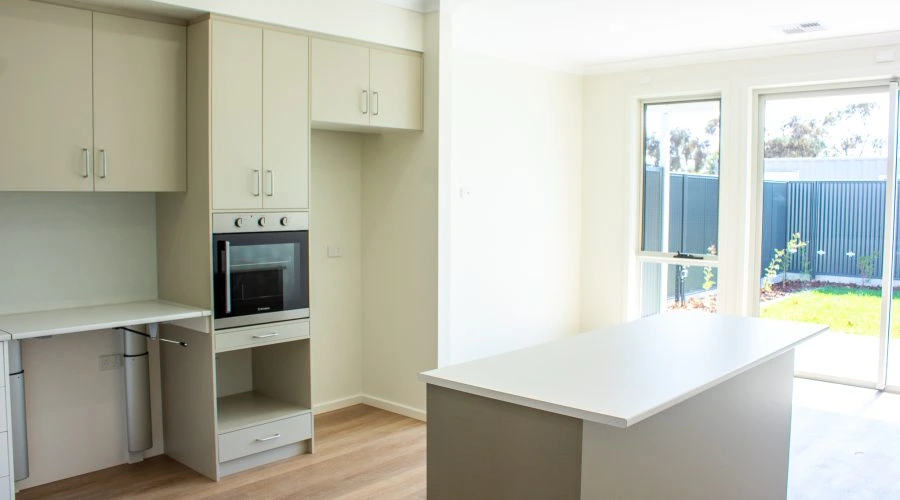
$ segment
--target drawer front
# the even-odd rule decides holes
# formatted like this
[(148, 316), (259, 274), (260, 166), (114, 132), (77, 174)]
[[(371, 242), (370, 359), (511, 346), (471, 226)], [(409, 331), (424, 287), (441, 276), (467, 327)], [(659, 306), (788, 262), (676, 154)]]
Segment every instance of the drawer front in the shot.
[[(3, 431), (0, 435), (0, 476), (8, 476), (10, 471), (9, 462), (9, 434)], [(3, 490), (3, 485), (0, 485), (0, 494)], [(6, 490), (8, 490), (8, 482), (6, 485)]]
[[(8, 430), (7, 415), (7, 389), (0, 386), (0, 432), (4, 432)], [(6, 448), (0, 448), (0, 454), (2, 454), (2, 450)], [(0, 477), (4, 474), (0, 471)]]
[(221, 333), (216, 333), (215, 338), (217, 352), (244, 348), (306, 338), (310, 336), (309, 321), (303, 321), (295, 323), (272, 325), (261, 327), (256, 327)]
[(219, 461), (223, 462), (305, 440), (312, 437), (312, 417), (310, 412), (302, 415), (287, 418), (219, 435)]
[[(8, 374), (9, 372), (6, 366), (7, 360), (8, 343), (2, 342), (0, 346), (0, 365), (0, 373), (4, 374)], [(8, 377), (0, 377), (0, 386), (6, 386), (8, 383)]]
[(12, 498), (12, 493), (10, 481), (10, 476), (6, 476), (4, 477), (0, 477), (0, 500), (7, 500)]

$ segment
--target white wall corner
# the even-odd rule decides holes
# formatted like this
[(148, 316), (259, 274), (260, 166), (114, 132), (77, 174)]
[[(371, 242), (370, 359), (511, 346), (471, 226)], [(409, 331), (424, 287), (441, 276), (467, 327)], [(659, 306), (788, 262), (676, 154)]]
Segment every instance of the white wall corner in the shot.
[(351, 396), (313, 405), (313, 414), (317, 415), (337, 410), (364, 403), (364, 398), (362, 394), (356, 394), (358, 395)]
[(406, 405), (368, 395), (362, 395), (362, 403), (373, 407), (422, 421), (427, 421), (426, 415), (426, 411)]

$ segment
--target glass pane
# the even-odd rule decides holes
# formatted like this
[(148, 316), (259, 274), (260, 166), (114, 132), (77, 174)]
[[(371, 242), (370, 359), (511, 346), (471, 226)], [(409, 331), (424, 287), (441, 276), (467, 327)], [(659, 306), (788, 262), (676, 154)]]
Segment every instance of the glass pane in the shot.
[(718, 228), (720, 133), (720, 99), (673, 103), (644, 104), (644, 123), (643, 222), (642, 251), (706, 254), (717, 245)]
[(888, 93), (883, 91), (865, 91), (860, 93), (824, 95), (820, 93), (765, 100), (765, 136), (760, 316), (828, 324), (829, 331), (802, 345), (796, 351), (795, 369), (800, 374), (873, 383), (876, 379), (881, 325), (881, 282), (887, 164), (886, 153)]
[(677, 265), (645, 262), (642, 267), (642, 306), (641, 315), (645, 317), (667, 311), (682, 309), (700, 310), (710, 312), (717, 312), (718, 269), (713, 267)]
[[(900, 183), (897, 184), (897, 199), (894, 241), (893, 247), (894, 251), (894, 267), (892, 288), (894, 293), (891, 302), (891, 319), (888, 355), (887, 385), (900, 386)], [(900, 179), (900, 171), (897, 178)]]

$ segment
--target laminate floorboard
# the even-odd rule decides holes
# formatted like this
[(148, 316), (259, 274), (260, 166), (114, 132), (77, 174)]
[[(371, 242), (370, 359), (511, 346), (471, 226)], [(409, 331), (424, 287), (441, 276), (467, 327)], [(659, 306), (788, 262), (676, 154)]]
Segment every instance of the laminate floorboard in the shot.
[(153, 457), (137, 464), (123, 465), (23, 490), (17, 494), (17, 499), (183, 499), (215, 498), (220, 499), (364, 499), (379, 498), (402, 499), (423, 499), (426, 492), (426, 425), (422, 422), (364, 405), (355, 406), (316, 416), (316, 453), (284, 460), (227, 477), (217, 483), (165, 456)]

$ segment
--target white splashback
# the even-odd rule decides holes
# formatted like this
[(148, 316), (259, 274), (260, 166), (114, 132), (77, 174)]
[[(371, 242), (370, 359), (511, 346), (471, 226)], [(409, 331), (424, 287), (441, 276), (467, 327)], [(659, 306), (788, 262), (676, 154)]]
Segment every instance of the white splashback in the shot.
[(0, 193), (0, 314), (157, 298), (155, 195), (151, 193), (10, 193)]

